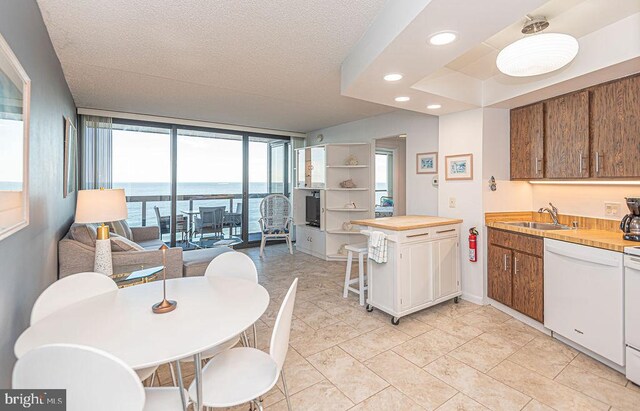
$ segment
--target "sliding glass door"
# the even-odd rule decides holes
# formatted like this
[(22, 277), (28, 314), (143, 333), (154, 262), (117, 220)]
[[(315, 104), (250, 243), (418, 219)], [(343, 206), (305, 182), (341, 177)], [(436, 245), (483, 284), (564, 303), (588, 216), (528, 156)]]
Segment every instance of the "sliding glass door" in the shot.
[(170, 242), (171, 188), (171, 127), (159, 127), (130, 124), (114, 124), (112, 134), (112, 188), (124, 188), (127, 201), (129, 225), (134, 227), (152, 225), (160, 226), (162, 240)]
[(261, 237), (259, 222), (261, 200), (272, 192), (289, 196), (291, 172), (289, 159), (291, 155), (289, 138), (174, 125), (115, 120), (113, 134), (113, 187), (125, 189), (129, 213), (128, 223), (132, 226), (160, 226), (162, 240), (169, 245), (182, 247), (187, 250), (225, 245), (244, 246), (258, 242)]
[(202, 248), (241, 242), (243, 215), (242, 211), (243, 183), (243, 135), (181, 128), (177, 130), (177, 205), (176, 210), (178, 226), (176, 230), (176, 244), (186, 249)]
[(249, 180), (248, 191), (248, 237), (249, 241), (258, 241), (261, 237), (259, 222), (260, 214), (260, 204), (263, 198), (270, 194), (283, 194), (289, 197), (289, 176), (288, 161), (290, 145), (288, 141), (260, 136), (249, 136), (248, 148), (249, 152), (248, 163), (248, 174)]

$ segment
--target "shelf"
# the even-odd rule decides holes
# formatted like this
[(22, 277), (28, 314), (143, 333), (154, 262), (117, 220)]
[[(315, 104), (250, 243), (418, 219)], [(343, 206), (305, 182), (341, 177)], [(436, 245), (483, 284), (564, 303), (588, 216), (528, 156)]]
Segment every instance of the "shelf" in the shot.
[(326, 168), (367, 168), (370, 166), (366, 165), (327, 165)]
[(329, 230), (326, 230), (327, 233), (331, 234), (335, 234), (354, 235), (364, 235), (359, 231), (351, 230), (353, 231), (348, 231), (340, 229), (333, 229)]
[(369, 210), (370, 209), (358, 208), (326, 208), (327, 211), (344, 212), (368, 212)]
[(369, 191), (369, 188), (363, 188), (357, 187), (355, 188), (327, 188), (324, 190), (331, 191)]

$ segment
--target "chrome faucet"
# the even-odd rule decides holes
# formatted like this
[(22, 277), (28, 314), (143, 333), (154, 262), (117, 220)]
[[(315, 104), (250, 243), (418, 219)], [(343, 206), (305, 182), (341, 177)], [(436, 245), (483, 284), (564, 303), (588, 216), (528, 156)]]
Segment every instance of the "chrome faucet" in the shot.
[(548, 212), (550, 215), (554, 224), (559, 226), (558, 217), (558, 209), (551, 203), (549, 203), (550, 209), (548, 208), (540, 208), (537, 213), (541, 213)]

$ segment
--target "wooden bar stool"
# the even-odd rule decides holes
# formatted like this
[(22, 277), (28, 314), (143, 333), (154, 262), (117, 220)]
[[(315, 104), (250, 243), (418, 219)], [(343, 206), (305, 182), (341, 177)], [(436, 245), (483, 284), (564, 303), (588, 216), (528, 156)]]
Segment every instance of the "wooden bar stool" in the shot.
[[(345, 277), (343, 297), (347, 298), (349, 290), (359, 295), (359, 302), (362, 307), (365, 303), (365, 292), (368, 288), (365, 283), (364, 261), (367, 256), (368, 248), (366, 243), (361, 244), (349, 245), (345, 246), (345, 248), (348, 252), (347, 264), (346, 268)], [(358, 278), (351, 280), (351, 272), (354, 253), (357, 253), (359, 266), (358, 269)], [(358, 288), (355, 288), (350, 285), (358, 282)]]

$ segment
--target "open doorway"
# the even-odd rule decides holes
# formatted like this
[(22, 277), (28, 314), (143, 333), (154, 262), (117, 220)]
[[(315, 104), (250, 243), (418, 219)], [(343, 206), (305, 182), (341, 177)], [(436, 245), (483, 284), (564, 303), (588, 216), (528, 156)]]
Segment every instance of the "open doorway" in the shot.
[(406, 142), (404, 137), (397, 136), (375, 139), (375, 167), (374, 171), (375, 191), (375, 218), (406, 215)]

